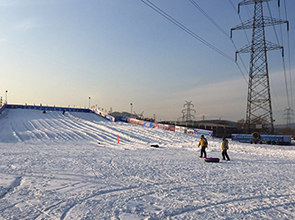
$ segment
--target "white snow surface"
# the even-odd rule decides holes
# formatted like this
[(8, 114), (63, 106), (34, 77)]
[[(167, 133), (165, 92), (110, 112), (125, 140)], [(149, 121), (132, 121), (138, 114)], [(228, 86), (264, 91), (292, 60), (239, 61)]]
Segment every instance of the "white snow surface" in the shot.
[[(120, 122), (111, 122), (91, 113), (74, 113), (48, 112), (44, 114), (39, 110), (6, 109), (0, 117), (0, 219), (108, 219), (112, 220), (155, 219), (295, 219), (295, 146), (257, 145), (245, 144), (229, 141), (229, 155), (232, 161), (222, 161), (218, 163), (207, 163), (200, 157), (199, 136), (143, 127)], [(208, 138), (207, 157), (221, 157), (221, 139)], [(152, 148), (151, 144), (158, 144), (160, 148)]]

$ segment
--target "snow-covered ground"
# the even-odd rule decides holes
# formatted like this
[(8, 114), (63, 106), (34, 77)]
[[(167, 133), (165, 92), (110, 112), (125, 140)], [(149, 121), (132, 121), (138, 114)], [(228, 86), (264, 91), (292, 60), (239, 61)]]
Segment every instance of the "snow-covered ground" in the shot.
[[(230, 141), (229, 155), (231, 160), (218, 163), (207, 163), (199, 157), (198, 136), (184, 134), (121, 123), (109, 122), (96, 115), (89, 113), (74, 113), (48, 112), (44, 114), (38, 110), (7, 109), (0, 117), (0, 219), (123, 219), (127, 220), (138, 219), (295, 219), (295, 146), (249, 145)], [(209, 139), (208, 157), (221, 157), (221, 139)], [(158, 144), (161, 148), (151, 148), (150, 144)], [(120, 143), (116, 143), (119, 134)]]

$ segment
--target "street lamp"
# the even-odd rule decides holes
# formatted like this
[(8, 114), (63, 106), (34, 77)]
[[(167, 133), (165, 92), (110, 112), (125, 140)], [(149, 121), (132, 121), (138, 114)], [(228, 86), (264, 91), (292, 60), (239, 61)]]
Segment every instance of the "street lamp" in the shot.
[(6, 90), (6, 99), (5, 104), (7, 104), (7, 96), (8, 90)]
[(90, 108), (90, 103), (91, 97), (89, 97), (89, 110)]
[(133, 104), (131, 103), (130, 102), (131, 108), (131, 115), (132, 113), (132, 108)]

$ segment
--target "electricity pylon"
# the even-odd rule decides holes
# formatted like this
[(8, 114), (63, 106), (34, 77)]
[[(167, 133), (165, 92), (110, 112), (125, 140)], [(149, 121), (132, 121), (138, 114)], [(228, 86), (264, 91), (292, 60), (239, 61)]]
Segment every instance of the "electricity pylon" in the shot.
[(284, 113), (285, 118), (286, 122), (286, 127), (291, 127), (291, 122), (293, 121), (294, 113), (293, 115), (293, 110), (290, 108), (286, 108), (285, 111), (287, 113)]
[(182, 110), (183, 116), (183, 121), (192, 121), (192, 118), (195, 119), (195, 116), (190, 113), (192, 112), (196, 113), (196, 111), (190, 107), (194, 107), (194, 104), (193, 106), (192, 101), (188, 102), (189, 101), (184, 101), (187, 103), (182, 106), (187, 108)]
[(273, 134), (274, 132), (273, 117), (271, 101), (267, 55), (267, 51), (271, 50), (280, 49), (282, 50), (282, 56), (284, 56), (283, 47), (265, 40), (265, 27), (270, 26), (287, 23), (287, 29), (289, 29), (288, 21), (263, 16), (263, 2), (272, 1), (270, 0), (245, 0), (238, 4), (238, 12), (240, 12), (240, 6), (254, 4), (254, 14), (253, 18), (248, 20), (237, 26), (231, 29), (231, 37), (232, 35), (232, 30), (252, 29), (252, 39), (250, 43), (242, 48), (238, 51), (236, 51), (236, 59), (237, 57), (237, 53), (251, 53), (250, 60), (249, 80), (248, 89), (247, 106), (246, 121), (246, 133), (253, 132), (254, 130), (268, 134)]

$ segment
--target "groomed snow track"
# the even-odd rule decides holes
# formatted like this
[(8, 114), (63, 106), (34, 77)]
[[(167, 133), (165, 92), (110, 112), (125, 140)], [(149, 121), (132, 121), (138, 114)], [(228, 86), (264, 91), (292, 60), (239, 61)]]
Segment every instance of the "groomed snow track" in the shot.
[[(6, 109), (0, 116), (0, 219), (109, 219), (113, 220), (148, 219), (288, 219), (295, 219), (295, 150), (293, 146), (253, 145), (230, 142), (229, 154), (232, 160), (218, 163), (205, 163), (199, 156), (198, 142), (200, 137), (117, 122), (110, 122), (92, 113), (66, 113), (49, 111), (45, 114), (38, 110)], [(209, 139), (208, 157), (221, 157), (221, 139)], [(157, 144), (160, 148), (152, 148), (151, 144)], [(119, 135), (120, 143), (116, 142)]]

